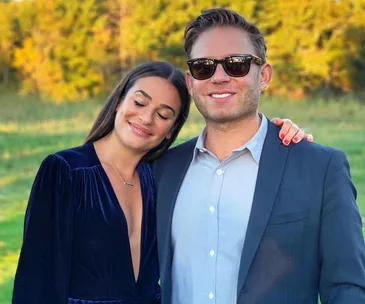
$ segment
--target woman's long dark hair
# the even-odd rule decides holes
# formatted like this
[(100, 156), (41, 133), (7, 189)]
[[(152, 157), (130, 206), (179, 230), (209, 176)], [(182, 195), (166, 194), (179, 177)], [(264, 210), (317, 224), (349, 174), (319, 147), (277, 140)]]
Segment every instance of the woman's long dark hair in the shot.
[(190, 107), (190, 98), (185, 79), (184, 74), (170, 63), (162, 62), (147, 62), (138, 66), (129, 72), (126, 76), (117, 86), (109, 97), (95, 121), (85, 141), (85, 143), (93, 142), (102, 138), (109, 134), (113, 130), (115, 121), (116, 109), (120, 102), (122, 102), (129, 90), (134, 85), (136, 81), (142, 78), (155, 76), (163, 78), (169, 81), (177, 90), (181, 101), (181, 106), (179, 114), (174, 124), (171, 136), (169, 139), (165, 139), (156, 147), (152, 149), (144, 156), (143, 160), (151, 161), (161, 156), (171, 145), (177, 137), (188, 116)]

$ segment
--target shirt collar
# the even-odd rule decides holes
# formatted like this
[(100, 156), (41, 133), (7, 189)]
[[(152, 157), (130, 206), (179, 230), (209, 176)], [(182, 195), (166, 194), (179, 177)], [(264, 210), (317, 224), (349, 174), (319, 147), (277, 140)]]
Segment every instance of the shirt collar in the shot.
[[(263, 146), (266, 136), (268, 128), (268, 124), (267, 119), (262, 113), (258, 113), (261, 119), (261, 123), (258, 130), (255, 134), (247, 143), (236, 149), (231, 153), (244, 151), (245, 149), (249, 150), (253, 158), (257, 164), (259, 164)], [(192, 161), (195, 161), (198, 153), (205, 152), (209, 151), (204, 147), (204, 143), (206, 135), (206, 128), (204, 128), (199, 136), (194, 149)]]
[(268, 124), (267, 119), (263, 114), (259, 113), (259, 114), (261, 118), (261, 122), (260, 126), (258, 130), (255, 134), (246, 144), (242, 146), (237, 149), (233, 150), (233, 152), (239, 151), (243, 151), (245, 149), (249, 150), (256, 163), (259, 164), (263, 146), (266, 136), (268, 128)]
[(206, 128), (205, 126), (199, 136), (194, 149), (193, 154), (192, 162), (194, 162), (196, 160), (197, 156), (199, 153), (208, 152), (208, 150), (204, 147), (204, 143), (206, 135)]

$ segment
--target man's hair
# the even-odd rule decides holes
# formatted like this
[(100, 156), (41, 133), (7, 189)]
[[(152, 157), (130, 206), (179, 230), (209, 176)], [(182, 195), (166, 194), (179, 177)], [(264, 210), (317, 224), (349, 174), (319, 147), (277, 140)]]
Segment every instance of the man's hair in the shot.
[(186, 26), (184, 36), (185, 41), (184, 48), (188, 58), (191, 59), (191, 54), (192, 48), (197, 39), (203, 32), (213, 28), (222, 27), (228, 27), (230, 26), (241, 29), (246, 32), (255, 49), (256, 55), (262, 58), (263, 62), (266, 62), (266, 52), (267, 48), (263, 37), (257, 26), (249, 22), (237, 13), (231, 10), (220, 8), (215, 8), (213, 9), (205, 10), (193, 21)]

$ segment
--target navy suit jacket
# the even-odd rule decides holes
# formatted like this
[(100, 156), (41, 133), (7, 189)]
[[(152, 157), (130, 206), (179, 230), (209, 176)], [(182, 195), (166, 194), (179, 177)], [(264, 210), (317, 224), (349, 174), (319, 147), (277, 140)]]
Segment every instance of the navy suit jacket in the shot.
[[(356, 203), (356, 191), (350, 177), (348, 160), (342, 151), (305, 141), (285, 147), (278, 140), (278, 128), (269, 122), (268, 131), (262, 151), (253, 203), (240, 264), (237, 291), (237, 303), (252, 304), (306, 304), (317, 303), (319, 294), (322, 303), (345, 304), (365, 303), (365, 249), (361, 219)], [(157, 234), (163, 304), (171, 304), (171, 264), (173, 257), (171, 241), (171, 226), (174, 207), (180, 187), (191, 161), (196, 141), (196, 138), (169, 150), (167, 154), (154, 164), (155, 177), (157, 188)]]

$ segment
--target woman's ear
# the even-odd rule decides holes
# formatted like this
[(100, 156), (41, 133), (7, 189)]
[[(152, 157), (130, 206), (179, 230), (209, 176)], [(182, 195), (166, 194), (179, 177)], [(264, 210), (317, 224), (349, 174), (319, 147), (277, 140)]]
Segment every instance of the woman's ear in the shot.
[(174, 127), (172, 127), (165, 138), (167, 140), (171, 139), (173, 132)]
[(119, 112), (118, 111), (121, 105), (121, 103), (119, 102), (115, 109), (115, 112)]
[(176, 128), (176, 123), (175, 125), (176, 121), (169, 131), (166, 137), (165, 138), (166, 140), (170, 140), (173, 135)]

